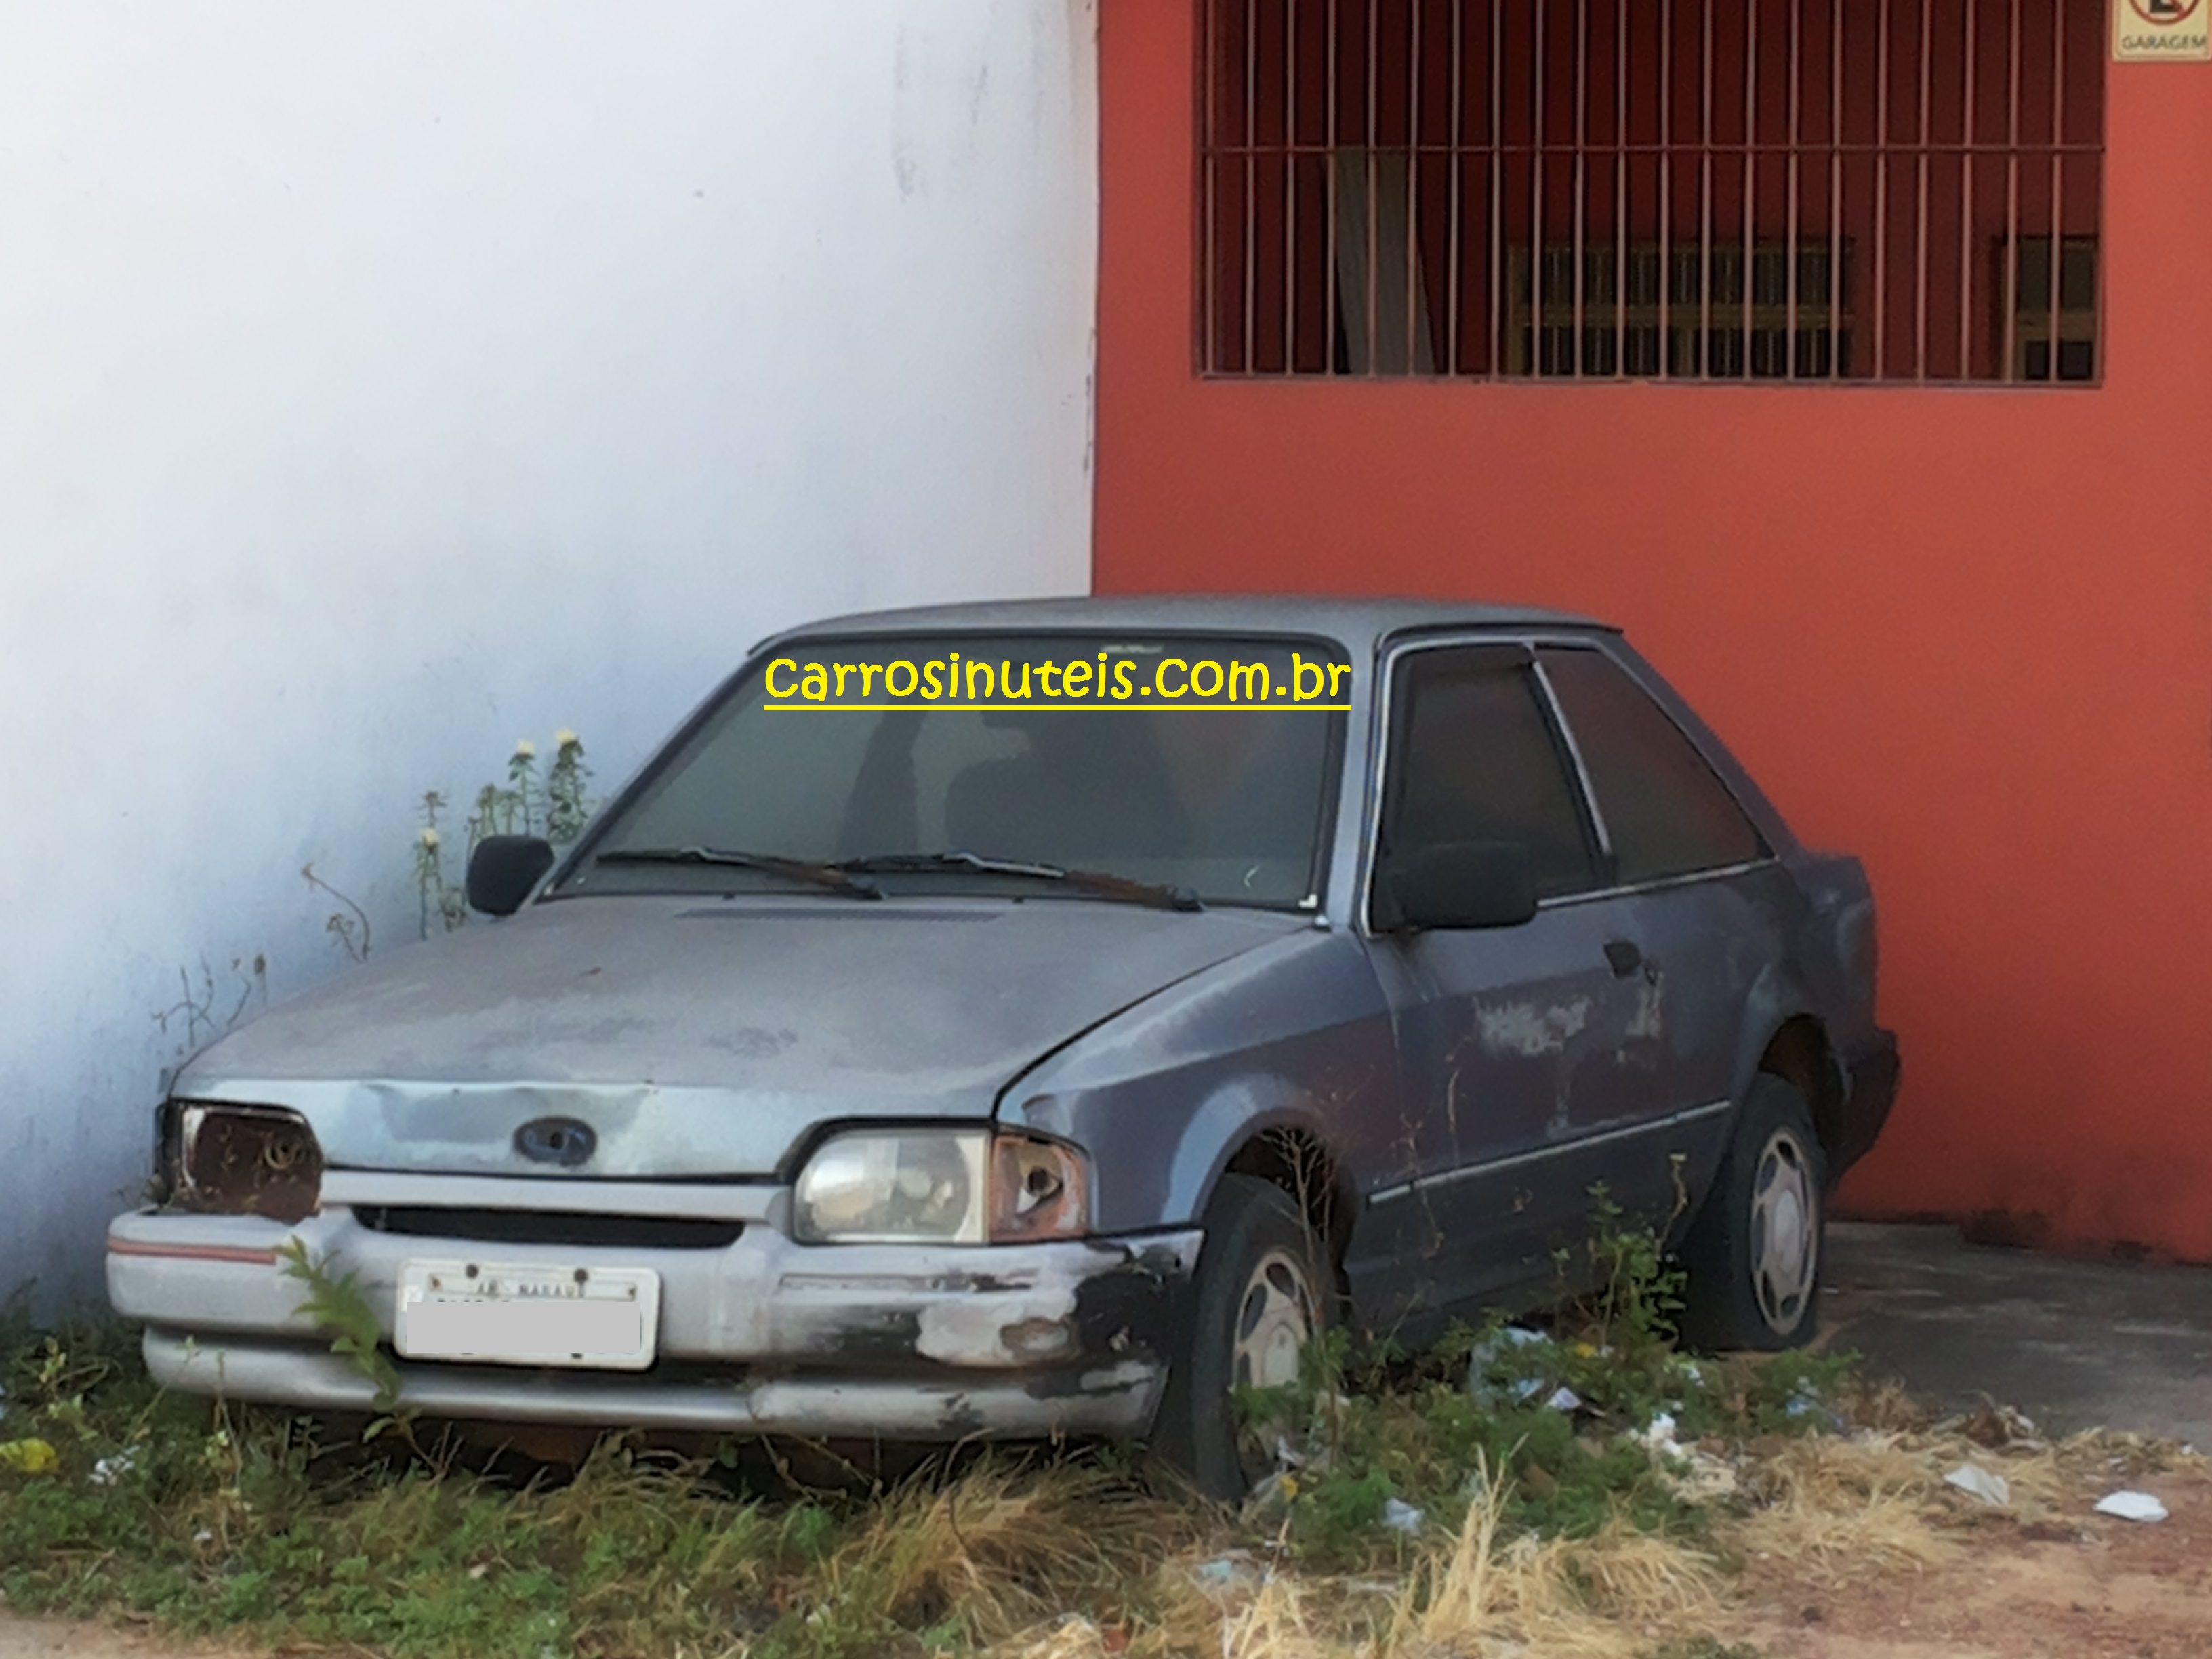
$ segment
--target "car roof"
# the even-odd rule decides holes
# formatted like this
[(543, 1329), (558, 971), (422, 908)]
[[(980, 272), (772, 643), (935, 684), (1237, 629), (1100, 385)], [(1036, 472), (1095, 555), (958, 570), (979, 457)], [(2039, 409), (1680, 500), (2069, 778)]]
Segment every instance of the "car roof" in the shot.
[(1615, 630), (1614, 626), (1577, 614), (1535, 607), (1433, 599), (1276, 594), (1193, 594), (1060, 598), (923, 606), (866, 612), (822, 619), (787, 631), (761, 643), (805, 637), (951, 630), (981, 632), (1082, 629), (1301, 633), (1337, 640), (1361, 653), (1382, 639), (1405, 633), (1474, 628), (1551, 628)]

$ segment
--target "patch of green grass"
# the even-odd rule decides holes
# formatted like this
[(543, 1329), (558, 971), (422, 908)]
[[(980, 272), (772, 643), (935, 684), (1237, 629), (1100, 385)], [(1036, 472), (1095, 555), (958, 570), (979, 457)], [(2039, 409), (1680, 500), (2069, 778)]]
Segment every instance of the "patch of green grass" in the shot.
[[(1682, 1279), (1652, 1232), (1626, 1228), (1621, 1211), (1595, 1188), (1589, 1237), (1558, 1261), (1565, 1283), (1575, 1291), (1542, 1330), (1492, 1322), (1456, 1331), (1427, 1354), (1409, 1357), (1386, 1344), (1358, 1345), (1339, 1332), (1316, 1346), (1297, 1385), (1243, 1395), (1237, 1407), (1263, 1445), (1289, 1448), (1299, 1464), (1269, 1492), (1285, 1538), (1317, 1568), (1377, 1566), (1407, 1555), (1408, 1537), (1455, 1531), (1480, 1493), (1470, 1473), (1486, 1468), (1506, 1485), (1502, 1518), (1508, 1531), (1587, 1539), (1619, 1516), (1644, 1531), (1680, 1538), (1703, 1537), (1711, 1515), (1634, 1435), (1666, 1416), (1683, 1444), (1709, 1437), (1737, 1443), (1760, 1437), (1807, 1433), (1835, 1426), (1831, 1406), (1855, 1359), (1790, 1352), (1755, 1359), (1693, 1360), (1674, 1345)], [(1411, 1534), (1383, 1525), (1391, 1499), (1420, 1510), (1422, 1524)]]

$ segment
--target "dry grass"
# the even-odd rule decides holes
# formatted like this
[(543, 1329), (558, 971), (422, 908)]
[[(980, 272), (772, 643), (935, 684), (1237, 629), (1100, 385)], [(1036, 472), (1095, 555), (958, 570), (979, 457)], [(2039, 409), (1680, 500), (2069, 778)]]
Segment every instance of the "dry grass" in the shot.
[(1939, 1565), (1956, 1552), (1957, 1545), (1940, 1529), (1943, 1468), (1928, 1449), (1909, 1449), (1896, 1434), (1858, 1438), (1811, 1437), (1767, 1447), (1747, 1473), (1757, 1508), (1724, 1529), (1728, 1543), (1747, 1556), (1783, 1560), (1811, 1580), (1827, 1582), (1876, 1572), (1922, 1570)]
[(1018, 1640), (1022, 1650), (1081, 1644), (1073, 1625), (1057, 1622), (1043, 1635), (1039, 1629), (1074, 1607), (1097, 1604), (1126, 1584), (1143, 1582), (1164, 1553), (1176, 1553), (1195, 1541), (1199, 1517), (1188, 1509), (1144, 1496), (1094, 1467), (1067, 1463), (1031, 1471), (988, 1463), (949, 1485), (918, 1484), (895, 1489), (881, 1500), (860, 1533), (824, 1565), (823, 1589), (831, 1596), (866, 1596), (902, 1626), (926, 1626), (956, 1613), (973, 1642), (994, 1649)]
[(1722, 1576), (1714, 1559), (1701, 1552), (1615, 1522), (1587, 1540), (1520, 1539), (1499, 1550), (1493, 1543), (1480, 1561), (1466, 1548), (1456, 1549), (1435, 1583), (1435, 1595), (1411, 1625), (1415, 1638), (1400, 1648), (1407, 1659), (1523, 1650), (1567, 1659), (1633, 1659), (1664, 1640), (1717, 1632), (1725, 1611)]

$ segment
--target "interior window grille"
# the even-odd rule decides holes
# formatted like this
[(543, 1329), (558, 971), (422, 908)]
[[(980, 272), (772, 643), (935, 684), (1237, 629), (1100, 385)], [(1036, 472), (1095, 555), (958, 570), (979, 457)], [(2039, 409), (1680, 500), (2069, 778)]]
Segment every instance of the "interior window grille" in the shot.
[(2065, 384), (2098, 379), (2105, 15), (2101, 0), (1201, 0), (1198, 360), (1208, 374)]

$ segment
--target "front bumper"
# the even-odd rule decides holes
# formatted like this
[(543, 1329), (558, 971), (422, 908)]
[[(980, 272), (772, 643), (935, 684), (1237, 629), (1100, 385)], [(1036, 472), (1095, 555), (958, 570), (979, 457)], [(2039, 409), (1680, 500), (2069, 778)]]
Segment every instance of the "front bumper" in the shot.
[(1141, 1436), (1149, 1427), (1186, 1313), (1200, 1235), (1187, 1231), (1119, 1239), (976, 1247), (799, 1245), (766, 1219), (714, 1249), (528, 1244), (381, 1232), (338, 1206), (295, 1224), (143, 1210), (116, 1218), (108, 1232), (107, 1288), (117, 1313), (145, 1324), (145, 1359), (158, 1382), (186, 1391), (326, 1410), (368, 1409), (374, 1387), (298, 1311), (306, 1289), (279, 1266), (275, 1249), (294, 1237), (335, 1273), (352, 1273), (391, 1342), (401, 1267), (410, 1259), (463, 1256), (556, 1267), (647, 1267), (661, 1276), (660, 1326), (653, 1367), (632, 1374), (463, 1363), (398, 1361), (403, 1407), (454, 1419), (925, 1441), (1073, 1435)]

